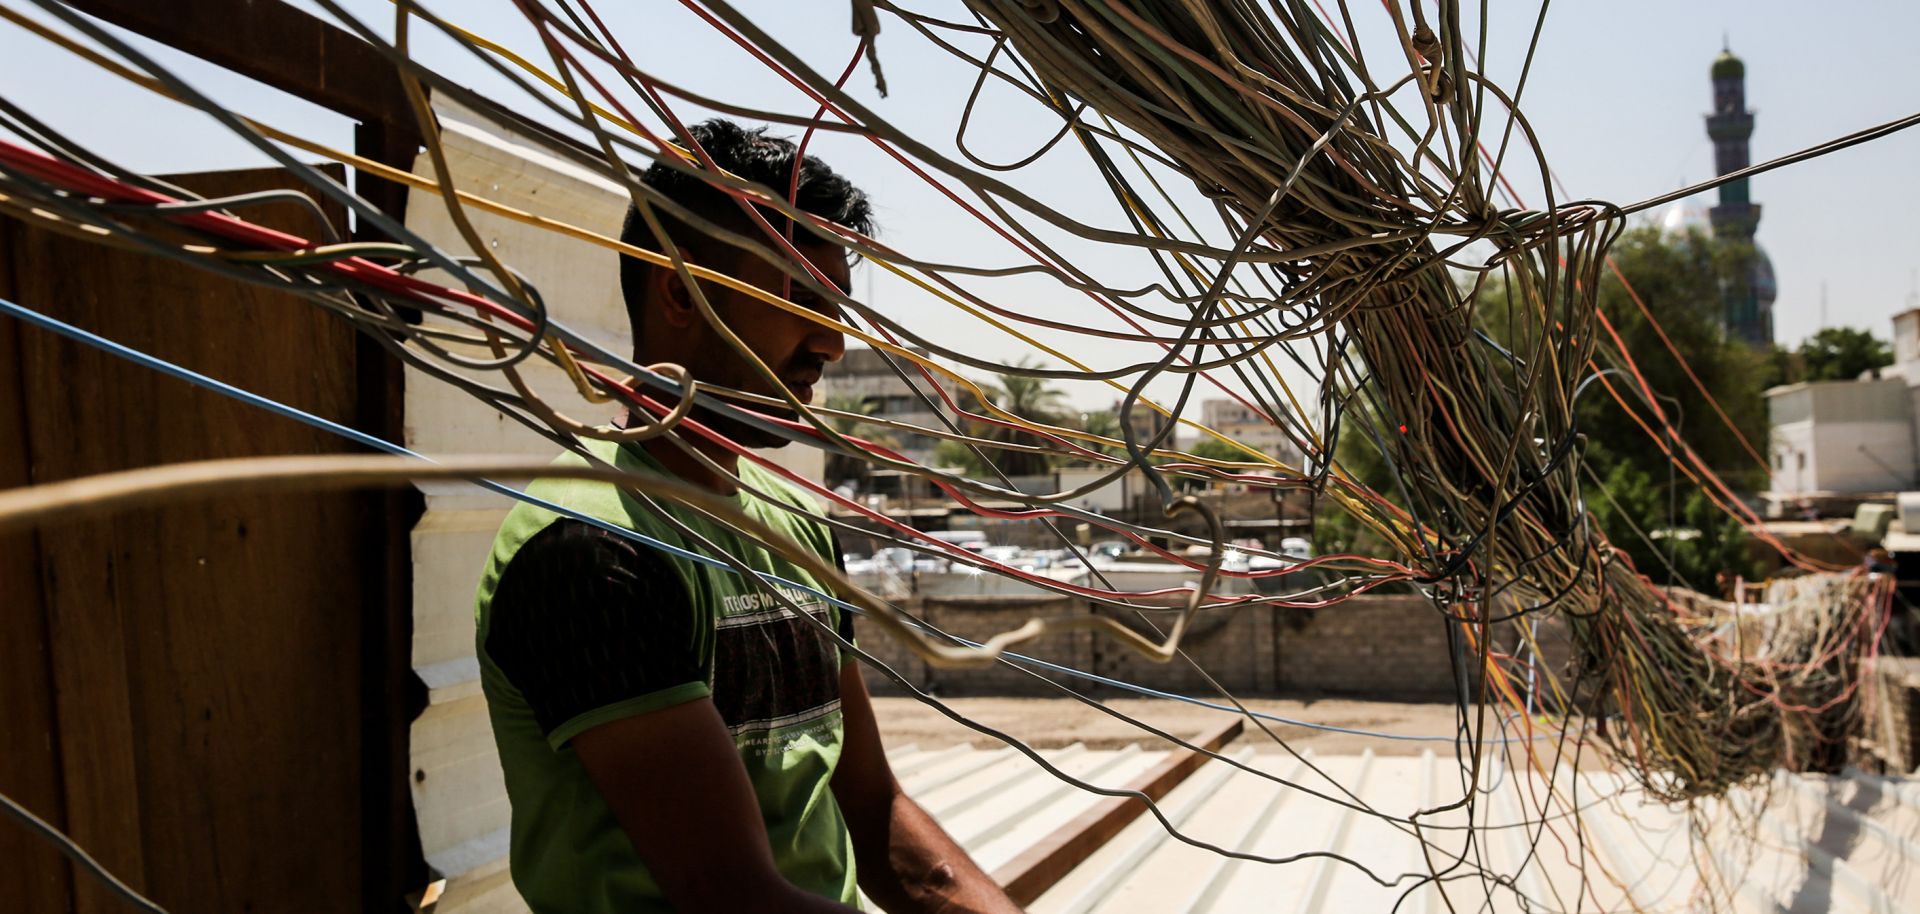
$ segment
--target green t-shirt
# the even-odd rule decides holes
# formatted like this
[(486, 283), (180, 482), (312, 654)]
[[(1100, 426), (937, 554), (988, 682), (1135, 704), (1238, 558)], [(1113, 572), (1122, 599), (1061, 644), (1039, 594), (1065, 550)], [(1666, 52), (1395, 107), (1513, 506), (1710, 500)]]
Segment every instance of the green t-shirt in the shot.
[[(838, 644), (821, 625), (847, 633), (841, 610), (802, 590), (785, 591), (817, 624), (783, 607), (760, 581), (666, 554), (523, 502), (503, 522), (478, 590), (477, 635), (482, 681), (512, 809), (511, 866), (514, 883), (535, 913), (628, 914), (669, 910), (654, 879), (568, 744), (572, 737), (601, 724), (711, 696), (734, 739), (755, 791), (778, 869), (795, 886), (850, 905), (858, 903), (851, 841), (829, 783), (842, 749)], [(696, 552), (706, 551), (660, 518), (644, 501), (605, 483), (539, 479), (528, 492), (573, 510)], [(777, 477), (743, 461), (741, 479), (799, 513), (741, 491), (735, 498), (742, 510), (831, 560), (834, 542), (810, 498)], [(823, 582), (774, 552), (681, 505), (666, 506), (676, 519), (755, 569), (826, 592)], [(623, 469), (665, 474), (642, 448), (592, 440), (588, 452)], [(585, 463), (570, 453), (560, 463)]]

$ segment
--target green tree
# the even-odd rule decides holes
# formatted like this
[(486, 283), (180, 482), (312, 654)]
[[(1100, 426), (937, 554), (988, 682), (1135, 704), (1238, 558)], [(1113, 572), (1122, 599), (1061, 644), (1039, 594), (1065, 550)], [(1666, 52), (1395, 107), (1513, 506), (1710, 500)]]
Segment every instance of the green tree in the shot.
[(1753, 578), (1758, 572), (1743, 526), (1668, 467), (1659, 467), (1655, 475), (1634, 461), (1625, 460), (1601, 446), (1589, 446), (1588, 465), (1605, 465), (1607, 470), (1599, 484), (1587, 479), (1588, 509), (1613, 546), (1625, 552), (1637, 570), (1657, 583), (1682, 585), (1718, 597), (1721, 572)]
[[(1078, 417), (1077, 427), (1087, 433), (1117, 440), (1122, 438), (1121, 424), (1117, 415), (1111, 408), (1082, 413)], [(1125, 458), (1125, 447), (1087, 444), (1082, 444), (1088, 448), (1112, 457)], [(1077, 463), (1092, 463), (1088, 460), (1072, 460)]]
[[(1730, 338), (1723, 330), (1724, 292), (1744, 283), (1751, 246), (1695, 232), (1677, 239), (1645, 227), (1626, 233), (1612, 249), (1613, 260), (1639, 297), (1639, 304), (1611, 271), (1604, 272), (1597, 299), (1678, 435), (1734, 489), (1752, 491), (1766, 484), (1766, 469), (1740, 440), (1762, 449), (1768, 439), (1764, 387), (1776, 372), (1789, 381), (1794, 361)], [(1703, 495), (1601, 384), (1590, 386), (1575, 411), (1586, 442), (1583, 459), (1600, 481), (1584, 478), (1587, 505), (1612, 544), (1627, 551), (1640, 571), (1659, 583), (1687, 583), (1711, 593), (1718, 572), (1752, 573), (1744, 529)], [(1608, 379), (1634, 412), (1650, 420), (1648, 405), (1630, 392), (1639, 388), (1632, 378), (1613, 374)], [(1685, 366), (1667, 348), (1648, 313), (1687, 362)], [(1675, 567), (1671, 570), (1646, 540), (1651, 539)], [(1741, 433), (1729, 433), (1721, 411)], [(1616, 367), (1609, 359), (1600, 358), (1601, 367)]]
[(1764, 368), (1760, 386), (1763, 390), (1786, 384), (1795, 383), (1805, 379), (1805, 367), (1800, 353), (1777, 344), (1770, 344), (1765, 353), (1766, 364)]
[[(971, 478), (984, 479), (993, 478), (994, 474), (974, 449), (961, 442), (953, 440), (942, 440), (933, 450), (933, 461), (936, 467), (946, 469), (956, 469), (963, 475)], [(990, 449), (986, 449), (989, 454), (994, 452)]]
[[(1603, 272), (1596, 300), (1680, 436), (1734, 489), (1752, 491), (1764, 484), (1767, 470), (1723, 424), (1721, 410), (1754, 448), (1765, 446), (1767, 432), (1763, 382), (1791, 365), (1728, 336), (1722, 326), (1726, 291), (1742, 284), (1751, 248), (1696, 233), (1676, 239), (1649, 228), (1626, 232), (1612, 248), (1614, 262), (1631, 283), (1639, 302), (1610, 270)], [(1661, 584), (1675, 578), (1666, 566), (1669, 557), (1687, 582), (1711, 591), (1717, 570), (1750, 572), (1743, 529), (1696, 492), (1686, 475), (1673, 472), (1667, 455), (1601, 383), (1588, 385), (1574, 409), (1582, 445), (1584, 502), (1610, 543), (1627, 551), (1638, 569)], [(1404, 507), (1396, 476), (1375, 442), (1392, 440), (1398, 418), (1374, 415), (1372, 402), (1361, 392), (1346, 400), (1335, 456), (1346, 473)], [(1475, 294), (1475, 320), (1492, 341), (1522, 359), (1530, 358), (1537, 344), (1538, 318), (1521, 311), (1526, 305), (1494, 277)], [(1366, 551), (1374, 535), (1323, 499), (1323, 516), (1316, 522), (1322, 550)], [(1613, 355), (1612, 337), (1603, 335), (1595, 360), (1601, 369), (1622, 369), (1605, 377), (1636, 415), (1650, 422), (1648, 406), (1635, 393), (1639, 384)], [(1497, 370), (1512, 370), (1503, 356), (1493, 360)], [(1687, 360), (1685, 366), (1668, 350), (1667, 341)]]
[[(1014, 373), (1004, 373), (996, 385), (988, 385), (986, 389), (989, 396), (998, 407), (1030, 420), (1060, 425), (1065, 413), (1066, 394), (1052, 386), (1046, 379)], [(1024, 357), (1009, 368), (1026, 369), (1043, 367), (1044, 363), (1036, 361), (1031, 362)]]
[(1248, 462), (1254, 459), (1239, 448), (1211, 436), (1203, 435), (1186, 451), (1194, 456), (1209, 460), (1240, 462)]
[(1853, 379), (1865, 372), (1890, 365), (1894, 359), (1887, 343), (1875, 337), (1868, 331), (1844, 327), (1823, 328), (1804, 341), (1797, 351), (1804, 368), (1804, 380), (1813, 381)]
[[(985, 388), (989, 397), (999, 408), (1031, 422), (1056, 425), (1065, 424), (1066, 394), (1043, 378), (1011, 372), (1001, 374), (998, 382)], [(1010, 476), (1042, 475), (1051, 471), (1053, 462), (1051, 455), (1032, 451), (1001, 450), (990, 455), (995, 463)], [(987, 424), (982, 437), (1011, 444), (1038, 445), (1044, 443), (1038, 436), (997, 424)], [(1042, 367), (1045, 363), (1024, 358), (1008, 366), (1017, 370)]]
[[(1240, 449), (1204, 433), (1199, 439), (1185, 449), (1190, 454), (1201, 459), (1224, 461), (1245, 462), (1253, 459)], [(1187, 477), (1181, 477), (1176, 484), (1183, 490), (1194, 491), (1206, 488), (1210, 484), (1206, 479)]]

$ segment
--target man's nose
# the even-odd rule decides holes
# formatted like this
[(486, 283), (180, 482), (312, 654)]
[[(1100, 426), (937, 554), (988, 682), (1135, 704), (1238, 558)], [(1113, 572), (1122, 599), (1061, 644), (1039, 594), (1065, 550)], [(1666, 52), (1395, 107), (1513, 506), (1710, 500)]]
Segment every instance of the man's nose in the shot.
[(845, 340), (843, 334), (837, 330), (818, 324), (814, 324), (806, 342), (809, 351), (818, 356), (823, 362), (838, 362), (845, 354)]

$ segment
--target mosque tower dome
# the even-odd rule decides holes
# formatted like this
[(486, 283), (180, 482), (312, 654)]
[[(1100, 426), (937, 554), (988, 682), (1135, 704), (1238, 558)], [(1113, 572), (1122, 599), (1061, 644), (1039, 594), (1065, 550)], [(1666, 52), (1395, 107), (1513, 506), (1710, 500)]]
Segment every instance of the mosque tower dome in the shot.
[[(1757, 345), (1771, 343), (1772, 307), (1777, 297), (1777, 281), (1771, 260), (1763, 245), (1751, 238), (1745, 238), (1752, 248), (1746, 290), (1728, 290), (1734, 299), (1726, 303), (1727, 312), (1724, 321), (1729, 332)], [(1718, 235), (1711, 214), (1713, 209), (1696, 197), (1673, 202), (1655, 212), (1651, 222), (1671, 244), (1690, 245), (1695, 235), (1710, 238)], [(1743, 291), (1751, 295), (1750, 299), (1742, 295)]]
[(1749, 274), (1752, 291), (1756, 299), (1757, 306), (1766, 323), (1767, 338), (1761, 342), (1772, 343), (1772, 319), (1773, 305), (1777, 297), (1777, 282), (1770, 258), (1762, 245), (1756, 240), (1753, 244), (1753, 257)]
[(1655, 224), (1662, 233), (1673, 238), (1681, 238), (1693, 231), (1711, 235), (1713, 231), (1709, 207), (1689, 198), (1672, 202), (1660, 210), (1655, 218)]
[(1728, 46), (1723, 46), (1723, 52), (1714, 59), (1709, 75), (1714, 79), (1733, 79), (1744, 78), (1744, 64), (1742, 60), (1733, 54)]

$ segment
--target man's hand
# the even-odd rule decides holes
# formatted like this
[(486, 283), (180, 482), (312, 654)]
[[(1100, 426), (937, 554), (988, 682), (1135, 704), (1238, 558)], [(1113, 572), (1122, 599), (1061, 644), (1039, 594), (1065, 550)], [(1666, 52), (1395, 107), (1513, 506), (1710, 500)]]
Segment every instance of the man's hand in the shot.
[(801, 890), (785, 880), (776, 867), (753, 788), (723, 721), (711, 699), (701, 699), (654, 712), (628, 717), (583, 732), (570, 741), (585, 769), (675, 910), (696, 914), (752, 911), (830, 914), (854, 909)]
[(847, 662), (841, 668), (841, 698), (844, 723), (844, 748), (832, 785), (853, 840), (860, 886), (867, 896), (891, 914), (1020, 914), (1018, 906), (917, 803), (903, 793), (887, 762), (868, 694), (857, 662)]

